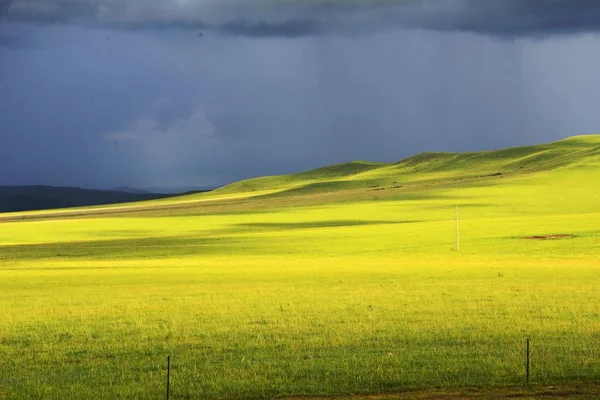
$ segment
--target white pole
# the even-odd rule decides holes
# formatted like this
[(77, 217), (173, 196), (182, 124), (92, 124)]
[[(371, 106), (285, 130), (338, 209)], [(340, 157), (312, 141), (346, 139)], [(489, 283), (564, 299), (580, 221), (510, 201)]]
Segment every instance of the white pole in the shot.
[(456, 228), (456, 250), (459, 251), (460, 251), (460, 247), (459, 228), (459, 215), (458, 206), (457, 204), (455, 210)]

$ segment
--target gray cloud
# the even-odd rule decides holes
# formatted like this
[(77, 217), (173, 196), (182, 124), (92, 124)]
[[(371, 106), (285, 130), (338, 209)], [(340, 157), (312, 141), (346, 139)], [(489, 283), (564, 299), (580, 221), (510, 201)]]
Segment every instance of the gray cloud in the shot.
[(0, 47), (17, 48), (25, 48), (30, 47), (30, 43), (28, 38), (22, 36), (4, 32), (0, 31)]
[(9, 20), (48, 23), (67, 23), (133, 29), (164, 28), (169, 27), (204, 30), (227, 34), (262, 37), (269, 36), (291, 37), (332, 33), (343, 34), (358, 34), (398, 28), (407, 28), (478, 33), (505, 36), (530, 36), (598, 31), (600, 27), (600, 2), (596, 0), (237, 0), (202, 0), (179, 2), (159, 0), (0, 0), (0, 12)]
[(38, 44), (34, 39), (32, 32), (31, 26), (25, 26), (28, 24), (16, 23), (12, 23), (8, 23), (0, 24), (0, 48), (5, 48), (27, 50), (36, 49), (40, 48)]
[(266, 28), (248, 23), (244, 29), (259, 28), (257, 33), (236, 32), (237, 37), (207, 34), (201, 41), (194, 30), (143, 31), (127, 29), (89, 29), (73, 24), (33, 24), (2, 21), (0, 30), (12, 35), (20, 25), (38, 47), (34, 52), (0, 45), (0, 184), (45, 184), (102, 187), (202, 186), (215, 185), (253, 176), (294, 172), (353, 159), (392, 161), (423, 151), (461, 151), (491, 149), (553, 140), (579, 133), (599, 131), (600, 71), (599, 37), (585, 34), (539, 40), (499, 40), (485, 35), (427, 30), (390, 30), (362, 36), (330, 35), (293, 38), (301, 28), (267, 39), (249, 39), (247, 35), (273, 35)]
[(144, 165), (151, 165), (156, 168), (163, 169), (174, 164), (180, 164), (196, 158), (198, 150), (210, 145), (210, 137), (216, 135), (216, 128), (208, 119), (204, 106), (198, 105), (189, 116), (171, 122), (166, 129), (161, 129), (157, 120), (152, 116), (144, 116), (133, 119), (126, 129), (107, 133), (104, 137), (116, 145), (131, 145), (142, 155)]

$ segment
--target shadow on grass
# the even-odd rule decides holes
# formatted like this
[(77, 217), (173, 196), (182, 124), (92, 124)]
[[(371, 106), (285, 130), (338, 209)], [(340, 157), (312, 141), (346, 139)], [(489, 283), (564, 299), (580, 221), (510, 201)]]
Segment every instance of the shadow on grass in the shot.
[[(60, 260), (101, 260), (183, 258), (193, 256), (243, 255), (284, 254), (298, 253), (303, 250), (296, 245), (296, 239), (283, 237), (275, 239), (247, 234), (260, 232), (376, 225), (405, 224), (420, 222), (418, 221), (378, 221), (356, 220), (334, 220), (328, 221), (294, 222), (288, 223), (243, 223), (231, 225), (229, 229), (203, 233), (207, 236), (199, 235), (156, 237), (116, 237), (112, 239), (105, 239), (51, 243), (24, 244), (0, 246), (0, 261), (37, 260), (56, 260), (58, 265)], [(114, 231), (114, 236), (131, 235), (131, 231), (126, 230), (122, 232)], [(8, 269), (9, 265), (1, 266)]]
[(56, 260), (75, 259), (100, 260), (138, 259), (181, 258), (196, 255), (204, 255), (233, 254), (251, 250), (260, 244), (250, 238), (238, 238), (218, 236), (205, 237), (197, 236), (185, 237), (163, 237), (121, 238), (117, 239), (35, 244), (26, 244), (7, 246), (0, 246), (0, 262), (12, 260)]
[(406, 390), (395, 393), (369, 394), (355, 394), (348, 396), (322, 396), (280, 397), (281, 400), (323, 400), (327, 399), (334, 400), (417, 400), (433, 399), (442, 400), (493, 399), (523, 399), (527, 400), (542, 399), (572, 399), (590, 400), (600, 398), (600, 384), (566, 384), (554, 386), (542, 385), (495, 387), (455, 388), (443, 389), (439, 388)]
[(242, 228), (248, 228), (264, 230), (283, 230), (304, 229), (327, 228), (361, 226), (374, 225), (382, 225), (405, 224), (423, 222), (418, 220), (408, 221), (410, 220), (402, 221), (380, 221), (358, 220), (330, 220), (328, 221), (321, 221), (278, 223), (275, 222), (271, 223), (245, 223), (235, 224), (235, 226)]

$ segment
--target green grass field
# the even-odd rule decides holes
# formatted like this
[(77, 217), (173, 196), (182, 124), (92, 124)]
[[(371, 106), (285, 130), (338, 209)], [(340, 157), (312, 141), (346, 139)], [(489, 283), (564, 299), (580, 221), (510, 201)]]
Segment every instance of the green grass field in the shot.
[[(534, 385), (583, 385), (593, 399), (600, 372), (600, 135), (589, 135), (544, 145), (481, 153), (420, 155), (394, 164), (355, 162), (289, 176), (260, 178), (234, 184), (213, 192), (132, 204), (0, 215), (0, 399), (152, 399), (165, 397), (166, 355), (172, 355), (172, 399), (224, 399), (335, 395), (472, 388), (508, 388), (525, 383), (525, 338), (531, 337), (531, 380)], [(454, 212), (459, 205), (461, 250), (456, 252)]]

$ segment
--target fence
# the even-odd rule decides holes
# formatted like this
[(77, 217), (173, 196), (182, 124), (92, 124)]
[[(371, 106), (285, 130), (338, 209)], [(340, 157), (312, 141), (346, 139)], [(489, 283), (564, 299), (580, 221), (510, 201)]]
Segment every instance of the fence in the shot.
[(248, 347), (246, 343), (227, 342), (219, 344), (181, 343), (149, 351), (140, 345), (139, 352), (111, 350), (111, 356), (80, 351), (54, 360), (51, 364), (30, 354), (31, 365), (15, 365), (0, 357), (0, 399), (52, 398), (157, 398), (182, 399), (241, 398), (270, 398), (297, 395), (318, 395), (389, 392), (427, 388), (495, 387), (538, 385), (582, 384), (597, 385), (600, 399), (600, 347), (596, 341), (566, 336), (561, 341), (554, 338), (477, 339), (467, 340), (441, 339), (435, 343), (397, 338), (391, 342), (374, 338), (357, 338), (356, 343), (334, 343), (323, 337), (311, 337), (300, 343), (282, 342), (275, 336), (266, 338), (262, 347)]
[[(345, 361), (309, 355), (305, 357), (314, 368), (313, 377), (305, 376), (306, 389), (297, 391), (273, 388), (259, 393), (245, 392), (250, 397), (261, 396), (320, 395), (325, 393), (310, 383), (320, 379), (329, 380), (339, 379), (338, 385), (323, 385), (323, 387), (337, 388), (329, 392), (339, 394), (376, 392), (436, 387), (446, 387), (450, 388), (521, 385), (582, 384), (580, 383), (598, 384), (598, 395), (600, 399), (600, 346), (582, 343), (572, 346), (542, 340), (538, 345), (528, 337), (518, 342), (503, 342), (503, 346), (496, 345), (492, 348), (480, 343), (465, 342), (450, 344), (446, 350), (422, 348), (419, 357), (411, 356), (411, 360), (407, 363), (402, 362), (402, 352), (371, 352), (370, 357), (364, 355)], [(166, 399), (173, 398), (171, 384), (171, 355), (165, 361)], [(267, 370), (287, 370), (285, 363), (272, 360), (262, 366)], [(184, 356), (181, 367), (183, 375), (178, 381), (185, 387), (185, 380), (190, 379)], [(351, 383), (359, 383), (360, 379), (351, 379), (362, 374), (369, 377), (374, 381), (369, 385), (362, 386)], [(416, 371), (408, 371), (403, 364), (412, 364), (416, 367)], [(374, 363), (360, 363), (367, 358), (378, 361)], [(229, 394), (234, 398), (245, 395), (238, 392)], [(189, 393), (184, 389), (183, 397), (188, 397)], [(505, 351), (499, 351), (500, 347), (506, 347)], [(431, 370), (436, 370), (438, 374), (431, 374)], [(462, 373), (462, 379), (456, 378)], [(414, 379), (419, 374), (421, 379)], [(228, 393), (220, 393), (226, 397)], [(323, 368), (325, 364), (330, 368)], [(420, 363), (414, 360), (420, 359)]]

